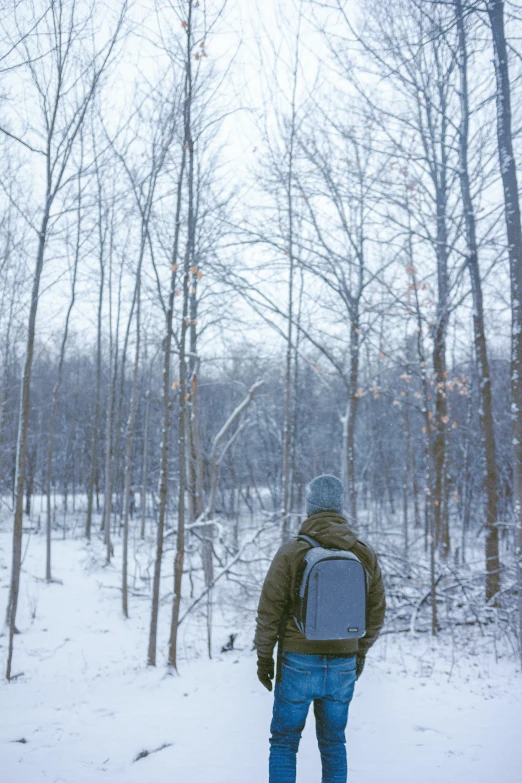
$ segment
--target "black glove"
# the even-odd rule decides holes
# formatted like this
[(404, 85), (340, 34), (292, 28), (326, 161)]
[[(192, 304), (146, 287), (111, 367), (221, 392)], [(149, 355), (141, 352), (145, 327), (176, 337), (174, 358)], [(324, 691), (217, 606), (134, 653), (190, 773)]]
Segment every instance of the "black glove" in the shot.
[(363, 671), (365, 662), (365, 657), (363, 656), (358, 656), (360, 655), (356, 656), (356, 680), (359, 678)]
[(272, 658), (258, 656), (257, 667), (257, 675), (260, 682), (268, 691), (272, 691), (272, 681), (274, 677), (274, 662)]

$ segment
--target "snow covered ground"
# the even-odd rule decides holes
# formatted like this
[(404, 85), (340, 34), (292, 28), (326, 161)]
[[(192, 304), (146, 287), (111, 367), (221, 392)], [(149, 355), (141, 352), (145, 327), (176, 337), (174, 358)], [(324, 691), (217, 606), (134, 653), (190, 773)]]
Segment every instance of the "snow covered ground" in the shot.
[[(55, 577), (64, 582), (47, 585), (43, 580), (44, 536), (31, 536), (24, 561), (19, 626), (22, 633), (16, 639), (14, 673), (23, 672), (13, 683), (0, 682), (0, 783), (96, 783), (109, 780), (117, 783), (264, 783), (267, 779), (268, 732), (272, 697), (257, 683), (250, 630), (238, 636), (239, 651), (219, 655), (213, 660), (181, 661), (180, 676), (166, 676), (165, 659), (169, 604), (162, 607), (158, 668), (145, 668), (149, 610), (148, 600), (131, 598), (131, 618), (125, 621), (120, 614), (119, 575), (116, 568), (100, 568), (100, 542), (88, 547), (80, 540), (54, 541)], [(352, 703), (348, 734), (350, 783), (517, 783), (522, 779), (519, 744), (522, 730), (522, 680), (513, 662), (481, 651), (479, 645), (466, 656), (451, 651), (448, 642), (383, 636), (372, 652)], [(299, 753), (298, 783), (320, 783), (320, 767), (311, 714)], [(11, 540), (7, 531), (0, 533), (0, 614), (5, 612)], [(6, 636), (0, 638), (0, 661), (4, 670)], [(140, 752), (158, 750), (137, 760)]]

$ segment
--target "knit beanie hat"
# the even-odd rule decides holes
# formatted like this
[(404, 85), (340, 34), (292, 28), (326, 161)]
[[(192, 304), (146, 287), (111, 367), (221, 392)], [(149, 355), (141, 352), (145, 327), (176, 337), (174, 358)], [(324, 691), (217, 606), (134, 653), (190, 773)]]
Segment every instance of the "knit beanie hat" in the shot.
[(314, 478), (310, 483), (306, 500), (306, 507), (307, 515), (310, 516), (321, 511), (332, 510), (342, 515), (343, 507), (343, 498), (344, 490), (342, 482), (332, 474), (324, 474)]

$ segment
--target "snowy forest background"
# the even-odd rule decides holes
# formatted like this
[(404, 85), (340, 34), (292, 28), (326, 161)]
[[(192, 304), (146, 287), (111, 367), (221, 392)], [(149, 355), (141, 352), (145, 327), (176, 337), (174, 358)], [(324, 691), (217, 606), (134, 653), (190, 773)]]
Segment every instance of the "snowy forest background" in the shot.
[(79, 557), (124, 618), (141, 618), (133, 643), (137, 664), (182, 671), (191, 661), (249, 650), (261, 579), (278, 545), (300, 528), (307, 483), (318, 473), (333, 472), (345, 482), (346, 516), (379, 555), (387, 583), (388, 609), (384, 636), (405, 645), (440, 639), (454, 660), (476, 650), (519, 667), (522, 654), (522, 240), (518, 184), (521, 150), (522, 7), (502, 0), (296, 0), (261, 4), (196, 0), (163, 1), (3, 0), (0, 18), (0, 140), (3, 168), (0, 184), (0, 547), (6, 623), (0, 640), (5, 677), (19, 686), (36, 673), (30, 638), (39, 613), (34, 584), (58, 617), (69, 590), (62, 571)]

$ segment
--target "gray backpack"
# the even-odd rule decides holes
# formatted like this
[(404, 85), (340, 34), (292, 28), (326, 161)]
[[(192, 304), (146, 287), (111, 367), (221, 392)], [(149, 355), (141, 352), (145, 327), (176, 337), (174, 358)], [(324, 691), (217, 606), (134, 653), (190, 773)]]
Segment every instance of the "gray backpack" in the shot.
[(309, 640), (343, 640), (363, 637), (366, 632), (366, 611), (367, 573), (358, 557), (351, 551), (324, 548), (314, 539), (305, 535), (299, 535), (297, 540), (304, 540), (312, 547), (305, 555), (298, 574), (294, 610), (294, 619), (300, 632)]

